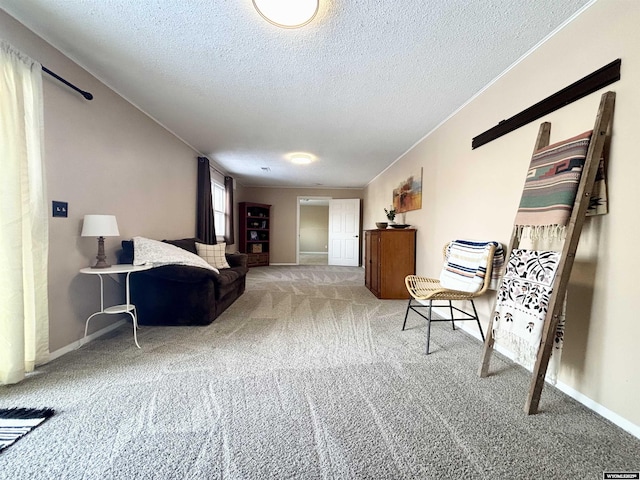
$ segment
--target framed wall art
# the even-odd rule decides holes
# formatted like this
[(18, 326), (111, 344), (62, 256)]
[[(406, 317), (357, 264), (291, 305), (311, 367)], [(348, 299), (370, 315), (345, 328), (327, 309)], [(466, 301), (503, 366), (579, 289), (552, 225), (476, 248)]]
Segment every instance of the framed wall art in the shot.
[(417, 210), (422, 208), (422, 168), (420, 168), (419, 172), (417, 172), (401, 182), (398, 187), (393, 190), (393, 207), (396, 211), (396, 213), (401, 213), (413, 210)]

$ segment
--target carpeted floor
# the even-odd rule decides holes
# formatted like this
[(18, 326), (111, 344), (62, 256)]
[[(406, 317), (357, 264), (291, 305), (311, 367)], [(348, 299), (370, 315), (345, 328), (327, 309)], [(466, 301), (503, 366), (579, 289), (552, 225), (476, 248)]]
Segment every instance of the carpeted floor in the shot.
[(376, 300), (363, 285), (362, 268), (317, 266), (252, 268), (246, 293), (209, 327), (143, 327), (139, 335), (141, 350), (134, 347), (129, 326), (123, 327), (43, 367), (21, 384), (0, 388), (0, 406), (55, 407), (56, 415), (0, 455), (0, 479), (521, 479), (599, 479), (605, 470), (640, 470), (640, 441), (549, 386), (544, 389), (540, 414), (527, 417), (522, 411), (530, 374), (495, 355), (490, 379), (479, 379), (476, 374), (481, 354), (480, 342), (442, 322), (432, 327), (432, 355), (424, 356), (424, 321), (413, 316), (406, 332), (401, 329), (406, 301)]
[(323, 254), (305, 253), (299, 252), (299, 265), (328, 265), (328, 254)]

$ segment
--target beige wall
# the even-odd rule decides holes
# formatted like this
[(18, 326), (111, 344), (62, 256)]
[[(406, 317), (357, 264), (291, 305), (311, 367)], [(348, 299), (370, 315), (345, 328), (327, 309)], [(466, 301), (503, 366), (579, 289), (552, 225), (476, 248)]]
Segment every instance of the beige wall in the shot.
[[(640, 397), (640, 348), (636, 345), (640, 334), (637, 309), (638, 289), (637, 273), (640, 269), (640, 255), (633, 253), (633, 240), (639, 233), (637, 206), (640, 165), (637, 152), (638, 113), (640, 109), (640, 2), (633, 0), (600, 0), (487, 89), (439, 128), (425, 138), (366, 188), (364, 215), (365, 229), (382, 218), (393, 186), (417, 167), (424, 166), (423, 209), (407, 214), (407, 222), (418, 228), (417, 273), (436, 276), (441, 266), (440, 250), (444, 242), (453, 238), (497, 239), (507, 244), (539, 125), (543, 120), (552, 122), (551, 141), (556, 141), (592, 128), (602, 91), (617, 91), (609, 169), (610, 214), (588, 220), (582, 235), (569, 289), (567, 324), (559, 381), (636, 425), (640, 425), (640, 410), (631, 399)], [(616, 59), (622, 58), (621, 81), (475, 150), (471, 150), (471, 139), (494, 125)], [(486, 300), (480, 307), (486, 328), (490, 308)], [(527, 392), (522, 391), (523, 404)]]
[(272, 205), (271, 214), (272, 219), (271, 226), (270, 263), (295, 264), (297, 256), (296, 246), (297, 226), (297, 208), (299, 196), (306, 196), (331, 197), (335, 199), (363, 198), (363, 189), (324, 189), (302, 188), (289, 188), (243, 187), (235, 200), (239, 202), (243, 201), (263, 203)]
[[(48, 199), (69, 202), (69, 217), (50, 219), (49, 283), (50, 319), (50, 351), (56, 351), (82, 338), (86, 316), (99, 309), (99, 283), (97, 278), (78, 274), (78, 270), (95, 262), (97, 239), (79, 237), (84, 214), (99, 213), (116, 215), (121, 236), (106, 239), (107, 261), (117, 263), (116, 253), (122, 240), (141, 235), (157, 239), (193, 236), (195, 232), (196, 153), (179, 140), (5, 13), (0, 11), (0, 36), (28, 55), (78, 86), (94, 94), (94, 100), (88, 101), (49, 76), (44, 74), (45, 147)], [(122, 303), (122, 288), (114, 281), (106, 281), (106, 304)], [(117, 321), (112, 315), (92, 321), (91, 332)]]
[(322, 252), (328, 252), (329, 214), (329, 206), (310, 206), (300, 205), (299, 241), (299, 252), (311, 252), (315, 253)]

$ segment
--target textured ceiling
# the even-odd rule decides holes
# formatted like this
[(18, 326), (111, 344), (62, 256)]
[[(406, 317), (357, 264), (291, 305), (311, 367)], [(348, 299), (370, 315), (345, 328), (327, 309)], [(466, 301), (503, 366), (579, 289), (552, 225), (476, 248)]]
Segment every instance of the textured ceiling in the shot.
[[(408, 149), (591, 0), (405, 0), (398, 2), (375, 0), (322, 0), (318, 15), (309, 25), (299, 29), (281, 29), (263, 20), (247, 0), (0, 0), (2, 8), (204, 155), (210, 157), (246, 186), (292, 186), (363, 187)], [(318, 158), (311, 165), (294, 166), (284, 156), (293, 151), (308, 151)]]

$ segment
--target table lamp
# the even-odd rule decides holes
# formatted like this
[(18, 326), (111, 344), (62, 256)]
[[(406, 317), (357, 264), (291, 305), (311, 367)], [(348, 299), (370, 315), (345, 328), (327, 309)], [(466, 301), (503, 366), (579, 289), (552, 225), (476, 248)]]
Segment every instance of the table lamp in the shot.
[(81, 234), (82, 237), (98, 237), (98, 246), (97, 263), (90, 268), (107, 268), (112, 266), (106, 262), (106, 257), (104, 247), (104, 237), (109, 236), (119, 236), (119, 232), (117, 224), (116, 217), (112, 215), (98, 215), (93, 214), (84, 216), (83, 226)]

